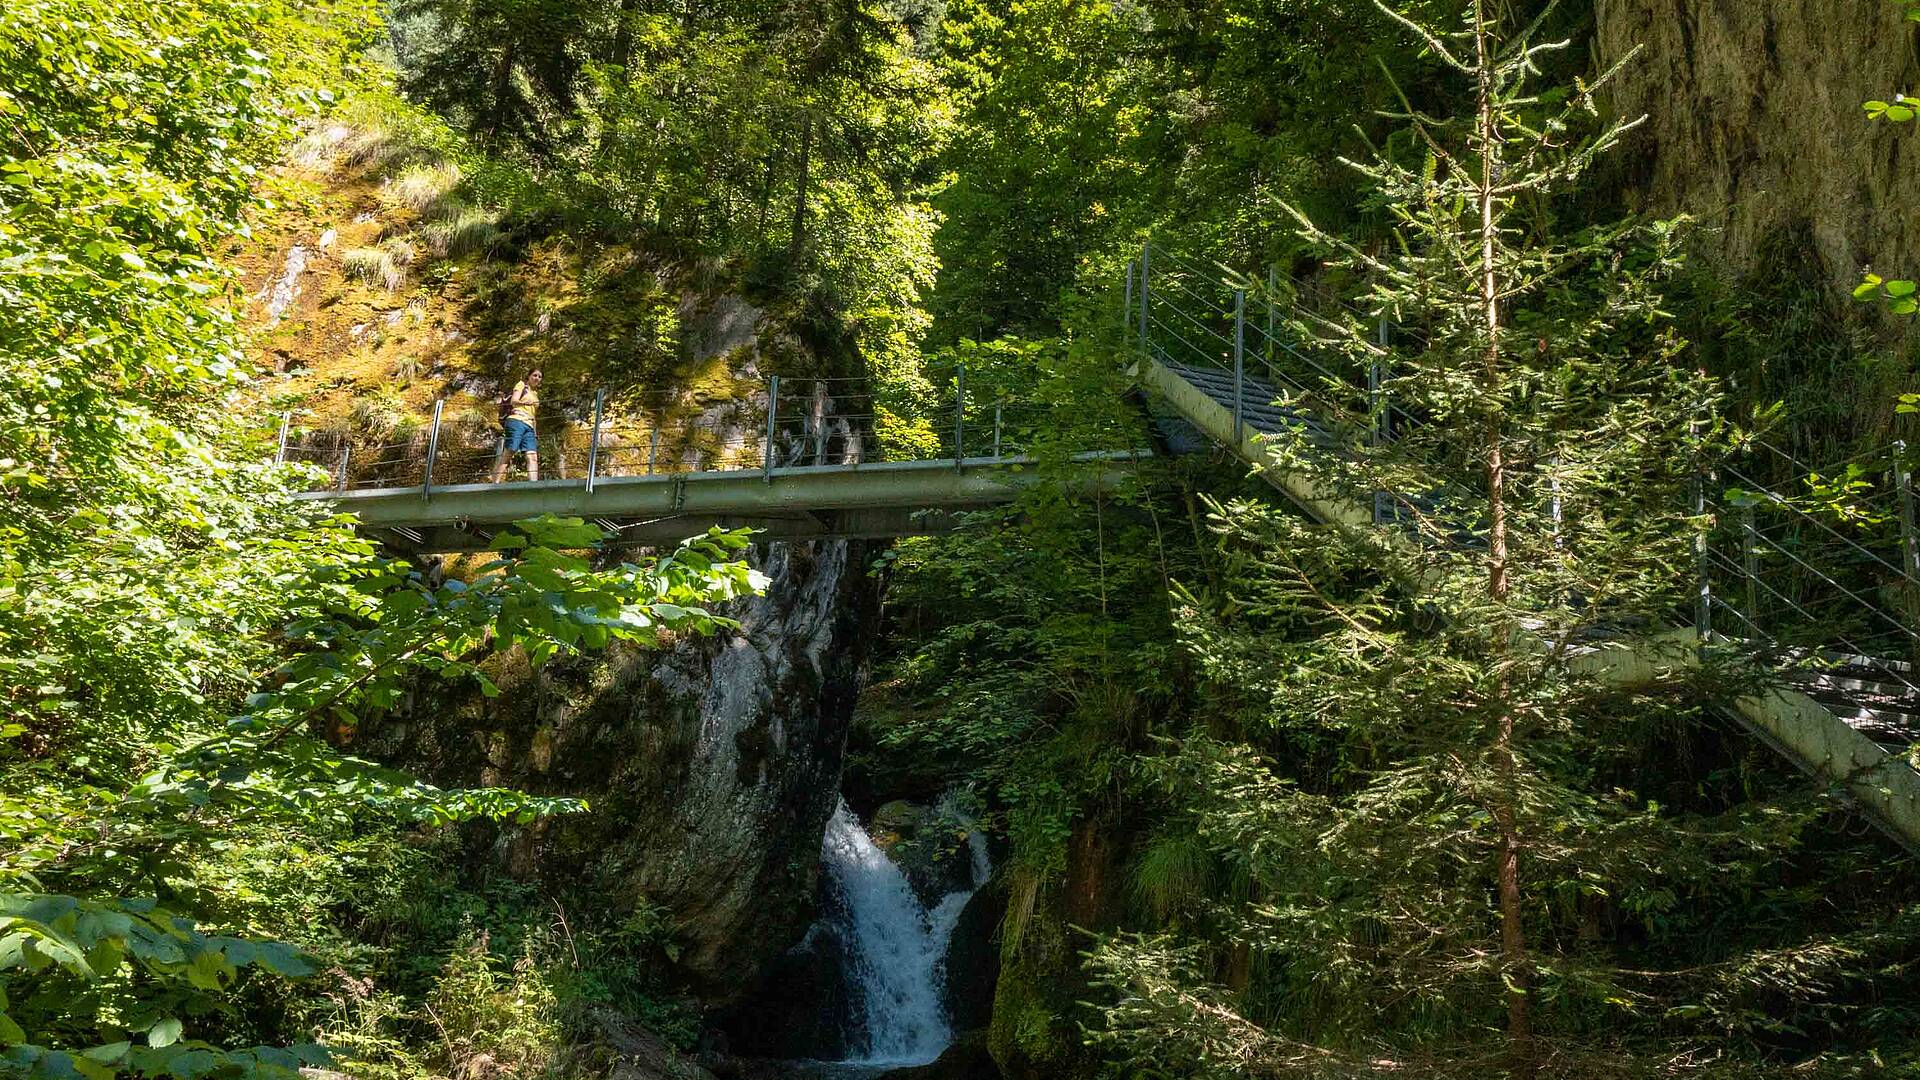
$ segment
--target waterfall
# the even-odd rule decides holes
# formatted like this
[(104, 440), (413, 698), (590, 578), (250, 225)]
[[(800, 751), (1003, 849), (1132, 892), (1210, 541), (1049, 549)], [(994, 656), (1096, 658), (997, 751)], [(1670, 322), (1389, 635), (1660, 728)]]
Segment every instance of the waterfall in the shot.
[(902, 870), (879, 849), (842, 800), (823, 836), (823, 862), (845, 901), (839, 929), (848, 946), (852, 996), (864, 1019), (862, 1029), (852, 1041), (851, 1059), (867, 1065), (904, 1065), (931, 1062), (952, 1042), (953, 1034), (944, 999), (944, 959), (950, 939), (966, 902), (990, 872), (984, 838), (977, 831), (968, 837), (972, 885), (943, 898), (931, 912), (919, 901)]

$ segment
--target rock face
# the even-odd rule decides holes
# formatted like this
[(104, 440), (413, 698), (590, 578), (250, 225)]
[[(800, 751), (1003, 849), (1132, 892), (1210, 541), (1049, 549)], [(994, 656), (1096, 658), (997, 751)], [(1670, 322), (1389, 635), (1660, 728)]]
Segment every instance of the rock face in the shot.
[(1000, 968), (999, 932), (1006, 915), (1009, 897), (1003, 878), (996, 878), (980, 888), (967, 902), (956, 924), (944, 961), (947, 1006), (956, 1032), (967, 1033), (986, 1028), (990, 1021)]
[(754, 559), (773, 582), (766, 594), (733, 611), (739, 631), (684, 641), (666, 651), (622, 650), (531, 671), (500, 670), (501, 698), (416, 713), (376, 734), (381, 755), (407, 762), (443, 783), (485, 783), (588, 798), (591, 810), (499, 835), (496, 851), (513, 873), (568, 883), (587, 892), (606, 917), (644, 907), (662, 912), (674, 933), (681, 967), (713, 1001), (738, 995), (762, 966), (799, 940), (812, 916), (822, 832), (836, 804), (838, 779), (863, 656), (863, 632), (876, 598), (860, 543), (826, 541), (756, 548)]
[(1002, 1080), (1003, 1075), (988, 1052), (983, 1032), (960, 1038), (934, 1062), (923, 1065), (894, 1069), (881, 1074), (876, 1080)]
[(1723, 264), (1737, 271), (1752, 270), (1770, 238), (1788, 229), (1807, 232), (1835, 287), (1852, 288), (1864, 264), (1892, 276), (1920, 273), (1920, 216), (1911, 213), (1907, 189), (1920, 155), (1913, 126), (1870, 122), (1861, 103), (1919, 89), (1920, 65), (1914, 50), (1915, 24), (1904, 21), (1901, 4), (1854, 0), (1596, 0), (1597, 54), (1602, 64), (1612, 64), (1638, 45), (1645, 51), (1624, 70), (1609, 102), (1621, 116), (1649, 116), (1625, 151), (1635, 163), (1623, 183), (1643, 208), (1657, 213), (1692, 212), (1719, 230), (1703, 241)]
[(594, 1018), (599, 1027), (602, 1040), (615, 1054), (613, 1065), (607, 1073), (609, 1080), (715, 1080), (713, 1074), (672, 1050), (650, 1031), (613, 1011), (597, 1010)]
[[(800, 943), (770, 962), (747, 997), (716, 1019), (715, 1027), (723, 1033), (728, 1052), (750, 1058), (831, 1061), (844, 1060), (853, 1049), (850, 1038), (858, 1014), (848, 977), (852, 962), (843, 940), (816, 925)], [(830, 888), (823, 904), (844, 903), (844, 899), (833, 897)]]

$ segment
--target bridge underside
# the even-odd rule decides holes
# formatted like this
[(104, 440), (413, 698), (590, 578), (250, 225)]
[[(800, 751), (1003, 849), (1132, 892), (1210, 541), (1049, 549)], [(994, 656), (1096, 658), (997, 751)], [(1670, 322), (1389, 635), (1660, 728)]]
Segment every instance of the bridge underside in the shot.
[[(417, 487), (312, 493), (304, 497), (325, 501), (357, 516), (364, 531), (399, 549), (421, 554), (485, 550), (501, 525), (546, 514), (590, 520), (617, 534), (616, 545), (667, 546), (713, 527), (759, 529), (769, 539), (878, 538), (950, 532), (964, 513), (1010, 502), (1037, 476), (1031, 459), (983, 458), (777, 468), (768, 473), (736, 470), (625, 477), (572, 480), (460, 485), (427, 490)], [(1130, 465), (1133, 453), (1092, 455), (1091, 487), (1111, 486)]]

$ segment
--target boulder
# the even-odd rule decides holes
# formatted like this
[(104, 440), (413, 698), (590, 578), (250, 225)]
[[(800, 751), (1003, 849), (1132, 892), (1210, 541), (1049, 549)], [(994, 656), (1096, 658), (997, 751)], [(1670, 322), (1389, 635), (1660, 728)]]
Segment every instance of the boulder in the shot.
[(961, 912), (945, 955), (945, 987), (946, 1003), (954, 1028), (962, 1032), (986, 1028), (991, 1020), (995, 990), (1000, 968), (999, 932), (1007, 911), (1008, 895), (1003, 877), (996, 875), (974, 893)]
[(854, 1026), (844, 945), (837, 936), (817, 925), (799, 944), (777, 958), (765, 970), (754, 988), (717, 1018), (714, 1024), (730, 1054), (753, 1058), (832, 1061), (843, 1058), (849, 1050), (848, 1035)]
[(1005, 1080), (989, 1052), (985, 1031), (975, 1031), (962, 1036), (932, 1063), (895, 1069), (883, 1073), (875, 1080)]
[(931, 806), (895, 799), (879, 807), (866, 827), (875, 844), (903, 871), (921, 904), (931, 910), (949, 895), (972, 888), (972, 860), (965, 839), (970, 825), (952, 814), (945, 802)]
[(593, 1014), (604, 1041), (616, 1056), (608, 1074), (609, 1080), (716, 1080), (713, 1074), (666, 1045), (650, 1030), (614, 1010), (602, 1009)]
[(754, 549), (750, 558), (772, 581), (765, 596), (741, 602), (724, 612), (740, 625), (709, 638), (685, 637), (661, 651), (620, 647), (534, 669), (517, 653), (489, 662), (488, 675), (503, 690), (498, 698), (460, 697), (440, 688), (413, 708), (355, 732), (356, 751), (410, 767), (442, 786), (500, 785), (544, 795), (584, 797), (591, 810), (510, 828), (475, 825), (467, 831), (474, 859), (594, 900), (597, 920), (615, 924), (630, 910), (668, 928), (679, 971), (709, 1003), (736, 1001), (764, 967), (801, 939), (814, 915), (821, 837), (838, 798), (838, 779), (876, 597), (861, 541), (770, 543)]

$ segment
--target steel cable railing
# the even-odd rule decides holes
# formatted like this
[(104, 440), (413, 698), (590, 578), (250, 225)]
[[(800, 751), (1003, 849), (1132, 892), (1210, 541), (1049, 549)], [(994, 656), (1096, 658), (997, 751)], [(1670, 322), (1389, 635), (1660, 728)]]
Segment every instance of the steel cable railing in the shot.
[[(1018, 458), (1035, 452), (1059, 426), (1042, 403), (1010, 399), (1000, 390), (967, 387), (964, 369), (931, 402), (896, 412), (879, 404), (863, 378), (780, 378), (735, 384), (725, 396), (701, 397), (686, 393), (596, 393), (567, 400), (552, 399), (537, 428), (537, 463), (540, 480), (585, 480), (715, 471), (758, 471), (769, 476), (781, 469), (850, 467), (881, 460), (953, 460), (960, 463)], [(315, 467), (315, 490), (347, 491), (418, 488), (428, 498), (436, 488), (528, 478), (534, 462), (506, 453), (499, 422), (475, 408), (451, 417), (443, 402), (436, 402), (431, 420), (403, 439), (344, 428), (299, 432), (285, 414), (275, 461)], [(884, 445), (879, 433), (890, 426), (907, 432)]]
[[(1765, 652), (1822, 651), (1838, 647), (1920, 701), (1920, 689), (1900, 658), (1920, 658), (1920, 533), (1915, 529), (1910, 470), (1904, 443), (1870, 448), (1818, 469), (1765, 439), (1750, 439), (1750, 454), (1767, 456), (1769, 464), (1735, 458), (1718, 464), (1723, 476), (1741, 487), (1710, 494), (1705, 479), (1698, 511), (1708, 522), (1697, 570), (1699, 613), (1688, 617), (1707, 638), (1714, 638), (1713, 613), (1722, 612), (1735, 623), (1734, 643)], [(1149, 244), (1128, 268), (1125, 326), (1138, 349), (1167, 360), (1229, 373), (1235, 418), (1247, 410), (1246, 384), (1255, 378), (1300, 397), (1288, 407), (1350, 426), (1363, 417), (1375, 445), (1396, 439), (1421, 421), (1391, 400), (1391, 382), (1383, 362), (1322, 360), (1328, 341), (1280, 328), (1300, 326), (1301, 319), (1279, 313), (1278, 271), (1268, 270), (1264, 318), (1248, 318), (1249, 285), (1259, 280), (1220, 264), (1211, 271), (1184, 257)], [(1370, 320), (1379, 317), (1337, 297), (1323, 297), (1340, 318)], [(1376, 521), (1386, 521), (1382, 506), (1438, 502), (1381, 492), (1374, 500)], [(1807, 490), (1793, 493), (1764, 480), (1783, 471)], [(1336, 400), (1350, 390), (1358, 408)], [(1391, 331), (1382, 319), (1382, 354)], [(1288, 278), (1296, 295), (1306, 287)]]

